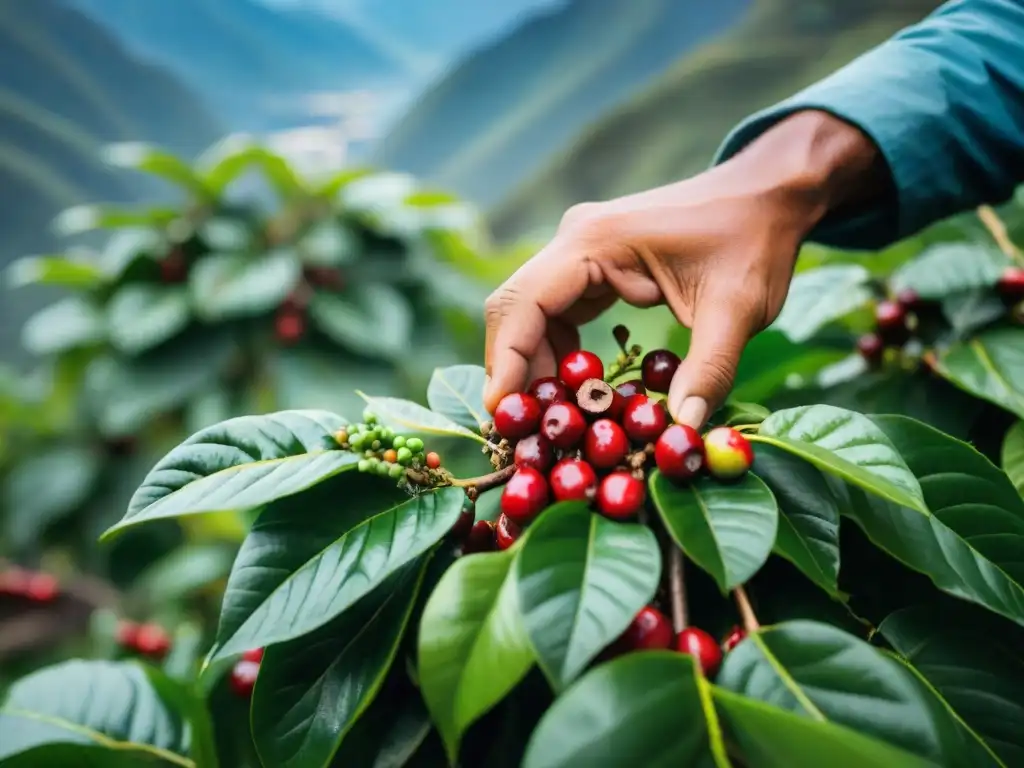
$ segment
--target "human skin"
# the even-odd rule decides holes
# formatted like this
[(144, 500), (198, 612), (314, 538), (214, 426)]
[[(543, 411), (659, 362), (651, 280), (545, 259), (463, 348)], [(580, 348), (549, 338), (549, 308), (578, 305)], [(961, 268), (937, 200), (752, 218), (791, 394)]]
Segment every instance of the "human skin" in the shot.
[(825, 216), (853, 210), (890, 192), (888, 172), (878, 149), (862, 131), (824, 111), (806, 110), (787, 117), (726, 162), (690, 179), (604, 202), (579, 204), (566, 212), (552, 240), (493, 293), (486, 302), (486, 407), (492, 412), (503, 395), (524, 389), (534, 378), (554, 375), (559, 358), (580, 345), (578, 329), (620, 300), (640, 308), (666, 304), (680, 323), (692, 329), (690, 350), (674, 377), (668, 397), (668, 409), (676, 421), (699, 428), (728, 395), (744, 345), (776, 318), (785, 301), (801, 242)]

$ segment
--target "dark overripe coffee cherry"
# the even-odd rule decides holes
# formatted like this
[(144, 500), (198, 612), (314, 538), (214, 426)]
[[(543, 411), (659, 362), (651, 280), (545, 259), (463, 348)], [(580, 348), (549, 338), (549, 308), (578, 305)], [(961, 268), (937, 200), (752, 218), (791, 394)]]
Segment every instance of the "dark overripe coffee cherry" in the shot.
[(869, 333), (859, 337), (857, 341), (857, 350), (861, 357), (871, 364), (875, 364), (881, 361), (884, 355), (885, 344), (880, 336), (874, 333)]
[(597, 484), (597, 476), (593, 468), (585, 461), (574, 458), (566, 458), (558, 462), (552, 470), (549, 477), (552, 494), (557, 501), (571, 501), (575, 500), (586, 501), (591, 500), (596, 492)]
[(549, 490), (547, 481), (542, 473), (530, 467), (518, 468), (503, 489), (500, 504), (502, 512), (513, 522), (519, 525), (529, 524), (547, 505), (549, 497)]
[(663, 393), (668, 393), (674, 375), (681, 362), (679, 356), (669, 350), (659, 349), (647, 353), (644, 357), (641, 364), (642, 381), (648, 391)]
[(636, 615), (630, 625), (619, 639), (618, 644), (629, 650), (662, 650), (670, 648), (673, 640), (673, 631), (669, 619), (659, 610), (652, 606), (646, 606)]
[(494, 551), (497, 547), (495, 525), (493, 522), (485, 520), (478, 520), (473, 526), (469, 534), (466, 538), (462, 546), (462, 554), (469, 554)]
[(603, 379), (604, 373), (604, 367), (599, 357), (591, 352), (583, 350), (576, 350), (566, 355), (562, 360), (559, 367), (559, 377), (572, 393), (576, 392), (585, 380), (593, 378)]
[(753, 450), (748, 440), (738, 431), (729, 427), (718, 427), (709, 431), (704, 437), (705, 463), (709, 472), (718, 480), (734, 480), (743, 476), (750, 468), (754, 459)]
[(922, 307), (925, 303), (915, 289), (905, 288), (898, 292), (895, 298), (896, 302), (908, 311), (913, 311)]
[(542, 414), (542, 409), (537, 399), (531, 395), (523, 393), (512, 393), (502, 398), (495, 410), (494, 417), (494, 425), (501, 436), (510, 440), (517, 440), (537, 431)]
[(635, 516), (643, 505), (646, 494), (644, 482), (625, 471), (616, 471), (606, 476), (599, 485), (596, 500), (596, 505), (599, 511), (606, 516), (613, 519), (629, 519)]
[(522, 534), (522, 527), (510, 520), (506, 514), (502, 513), (499, 517), (495, 525), (495, 539), (498, 549), (505, 550), (509, 549)]
[(875, 316), (877, 332), (884, 341), (893, 344), (902, 344), (909, 338), (909, 330), (907, 326), (907, 311), (900, 303), (890, 300), (883, 300), (876, 305)]
[(597, 469), (611, 469), (623, 463), (629, 450), (629, 440), (623, 428), (617, 423), (610, 419), (600, 419), (592, 424), (585, 433), (583, 452), (588, 462)]
[(540, 404), (542, 410), (557, 402), (563, 402), (569, 400), (569, 395), (565, 384), (555, 377), (543, 377), (535, 380), (530, 386), (528, 391)]
[(635, 442), (643, 444), (655, 442), (668, 425), (668, 415), (661, 403), (645, 395), (635, 395), (627, 399), (622, 416), (622, 425), (628, 436)]
[(677, 635), (675, 647), (677, 651), (693, 656), (707, 677), (713, 678), (720, 667), (723, 657), (721, 648), (711, 635), (697, 627), (687, 627)]
[(451, 529), (451, 533), (456, 540), (461, 540), (468, 536), (475, 523), (476, 508), (474, 503), (467, 497), (463, 504), (463, 508), (459, 518)]
[(260, 667), (258, 662), (243, 659), (237, 662), (233, 667), (230, 674), (230, 685), (235, 694), (242, 698), (249, 698), (252, 694), (258, 675)]
[(655, 444), (655, 461), (662, 474), (674, 480), (688, 480), (696, 476), (703, 468), (705, 460), (704, 451), (704, 442), (698, 432), (688, 425), (676, 424), (670, 426), (660, 435)]
[(547, 472), (554, 463), (554, 452), (549, 442), (539, 434), (533, 434), (521, 439), (516, 445), (514, 452), (514, 462), (517, 467), (530, 467), (541, 472)]
[(615, 387), (617, 392), (627, 399), (632, 396), (637, 394), (646, 395), (647, 391), (643, 383), (640, 379), (633, 379), (619, 384)]
[(1024, 267), (1014, 266), (1010, 266), (1005, 269), (997, 284), (997, 290), (1003, 296), (1010, 299), (1017, 299), (1024, 298)]
[(567, 450), (574, 448), (582, 438), (587, 428), (587, 423), (581, 411), (576, 405), (569, 403), (555, 403), (546, 410), (541, 420), (540, 433), (556, 448)]

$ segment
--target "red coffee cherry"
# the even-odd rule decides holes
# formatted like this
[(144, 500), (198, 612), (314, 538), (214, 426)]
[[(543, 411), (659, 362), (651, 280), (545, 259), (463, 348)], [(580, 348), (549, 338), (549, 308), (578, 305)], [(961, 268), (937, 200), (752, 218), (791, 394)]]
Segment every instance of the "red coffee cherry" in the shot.
[(709, 431), (704, 437), (705, 463), (709, 472), (718, 480), (734, 480), (743, 476), (750, 468), (754, 459), (752, 448), (748, 440), (738, 431), (729, 427), (718, 427)]
[(304, 335), (305, 331), (305, 320), (302, 314), (292, 311), (286, 311), (284, 312), (279, 312), (275, 321), (275, 333), (279, 342), (288, 345), (293, 344), (300, 340)]
[(630, 519), (638, 513), (642, 506), (646, 496), (644, 483), (626, 471), (616, 471), (606, 476), (600, 483), (596, 498), (597, 509), (606, 516), (615, 519)]
[(249, 698), (252, 694), (259, 671), (260, 663), (243, 659), (237, 662), (232, 669), (230, 676), (230, 685), (235, 694), (242, 698)]
[(545, 473), (552, 465), (554, 461), (554, 452), (549, 442), (539, 434), (533, 434), (521, 439), (516, 445), (514, 452), (514, 462), (517, 467), (529, 467)]
[(1015, 266), (1006, 267), (997, 284), (997, 289), (1000, 294), (1010, 299), (1015, 299), (1024, 297), (1024, 268)]
[(655, 442), (668, 425), (668, 415), (661, 403), (644, 395), (635, 395), (627, 399), (622, 416), (622, 424), (628, 437), (635, 442), (643, 444)]
[(635, 617), (630, 625), (619, 639), (620, 644), (631, 650), (657, 650), (670, 648), (673, 638), (673, 631), (669, 619), (659, 610), (652, 606), (645, 606)]
[(505, 486), (502, 493), (500, 505), (503, 513), (513, 522), (519, 525), (528, 524), (541, 512), (548, 503), (549, 491), (547, 482), (543, 474), (531, 467), (523, 467), (518, 469)]
[(475, 504), (467, 498), (463, 505), (463, 510), (459, 518), (451, 529), (451, 533), (455, 539), (460, 540), (468, 536), (475, 523)]
[(717, 642), (707, 632), (695, 627), (686, 627), (676, 638), (676, 651), (694, 656), (706, 677), (714, 677), (720, 667), (723, 657), (722, 651)]
[(559, 368), (559, 377), (571, 392), (575, 393), (585, 380), (593, 378), (604, 379), (604, 367), (599, 357), (591, 352), (583, 350), (572, 351), (562, 359)]
[(578, 407), (570, 403), (555, 403), (546, 410), (541, 420), (540, 433), (556, 448), (567, 450), (574, 448), (579, 442), (585, 433), (587, 426), (586, 420)]
[(619, 465), (624, 461), (629, 450), (629, 439), (621, 426), (610, 419), (600, 419), (592, 424), (585, 434), (584, 441), (584, 455), (593, 467), (600, 469), (611, 469)]
[(550, 482), (552, 493), (557, 501), (569, 501), (576, 500), (587, 501), (593, 499), (597, 486), (597, 476), (591, 465), (584, 461), (574, 458), (561, 459), (550, 472)]
[(121, 620), (117, 622), (115, 633), (116, 642), (123, 648), (135, 650), (139, 628), (139, 624), (133, 621), (127, 620)]
[(485, 520), (480, 520), (475, 523), (462, 546), (462, 554), (469, 554), (494, 551), (497, 547), (495, 536), (495, 526), (493, 522)]
[(434, 452), (428, 452), (425, 457), (426, 466), (431, 469), (438, 469), (441, 465), (441, 459), (438, 453)]
[(641, 364), (642, 381), (648, 391), (663, 393), (668, 393), (674, 375), (681, 362), (679, 356), (669, 350), (659, 349), (647, 353), (644, 357)]
[(537, 430), (542, 414), (542, 409), (537, 399), (531, 395), (523, 393), (512, 393), (502, 398), (495, 410), (494, 417), (494, 425), (501, 436), (510, 440), (516, 440), (527, 436)]
[(569, 395), (566, 386), (558, 379), (554, 377), (544, 377), (535, 380), (530, 386), (528, 390), (529, 394), (536, 398), (543, 410), (556, 402), (563, 402), (569, 400)]
[(727, 653), (734, 649), (746, 637), (746, 633), (740, 626), (734, 626), (730, 632), (723, 641), (722, 646), (724, 652)]
[(36, 602), (51, 602), (59, 595), (59, 583), (57, 579), (50, 574), (44, 573), (34, 573), (29, 578), (25, 588), (24, 596), (30, 600)]
[(885, 346), (882, 338), (877, 334), (871, 333), (860, 336), (857, 341), (857, 352), (867, 361), (873, 364), (878, 362), (883, 358)]
[(910, 288), (905, 288), (897, 293), (895, 299), (897, 303), (907, 310), (912, 310), (920, 308), (924, 302), (916, 291)]
[(0, 574), (0, 595), (6, 595), (16, 597), (24, 597), (26, 594), (33, 575), (31, 572), (15, 566), (7, 569)]
[(182, 253), (178, 250), (173, 250), (163, 259), (159, 263), (160, 269), (161, 281), (166, 284), (172, 284), (184, 282), (188, 274), (188, 266)]
[(264, 648), (255, 648), (245, 651), (242, 655), (242, 659), (246, 661), (258, 663), (262, 661), (264, 654)]
[(156, 658), (163, 658), (171, 648), (171, 639), (169, 634), (159, 625), (152, 623), (146, 623), (139, 626), (135, 639), (135, 648), (140, 654)]
[(498, 518), (495, 528), (495, 539), (497, 547), (501, 550), (508, 550), (522, 534), (522, 528), (507, 517), (503, 512)]
[(615, 388), (625, 399), (637, 394), (646, 395), (647, 391), (643, 383), (640, 379), (634, 379), (619, 384)]
[(875, 314), (877, 332), (884, 340), (894, 344), (901, 344), (906, 341), (909, 336), (909, 330), (906, 325), (907, 315), (906, 309), (896, 301), (884, 300), (877, 304)]
[(657, 440), (655, 446), (655, 461), (662, 474), (674, 480), (689, 480), (700, 472), (705, 463), (704, 443), (697, 431), (688, 425), (675, 424), (668, 427)]

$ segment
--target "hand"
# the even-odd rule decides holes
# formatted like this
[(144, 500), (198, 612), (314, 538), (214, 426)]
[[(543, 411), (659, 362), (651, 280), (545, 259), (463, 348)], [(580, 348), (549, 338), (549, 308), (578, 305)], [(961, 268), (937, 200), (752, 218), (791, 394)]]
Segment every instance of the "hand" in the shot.
[(742, 350), (751, 337), (775, 320), (784, 303), (801, 241), (839, 198), (829, 187), (837, 176), (834, 165), (873, 167), (876, 150), (859, 131), (823, 113), (805, 112), (785, 120), (728, 162), (692, 179), (603, 203), (578, 205), (566, 213), (553, 240), (503, 284), (486, 302), (488, 384), (484, 399), (491, 412), (505, 394), (524, 389), (533, 378), (554, 374), (559, 358), (580, 345), (577, 327), (593, 319), (620, 299), (640, 308), (665, 303), (679, 321), (693, 330), (690, 351), (674, 377), (667, 402), (674, 419), (698, 428), (729, 394)]

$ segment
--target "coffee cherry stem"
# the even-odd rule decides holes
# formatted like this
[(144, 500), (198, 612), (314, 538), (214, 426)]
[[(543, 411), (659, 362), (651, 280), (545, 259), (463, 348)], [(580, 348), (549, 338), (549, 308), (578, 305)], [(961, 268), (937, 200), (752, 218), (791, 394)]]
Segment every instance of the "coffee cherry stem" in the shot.
[(740, 614), (744, 629), (748, 634), (752, 634), (760, 629), (760, 625), (757, 619), (750, 601), (745, 589), (741, 584), (733, 589), (733, 594), (738, 610)]
[(669, 576), (669, 585), (672, 614), (673, 629), (677, 635), (685, 629), (688, 625), (687, 605), (686, 601), (684, 571), (684, 559), (682, 550), (673, 543), (670, 547)]
[(477, 494), (483, 493), (494, 488), (505, 484), (515, 473), (518, 468), (514, 464), (486, 475), (464, 479), (452, 478), (449, 484), (456, 487), (471, 488), (475, 490)]
[(755, 432), (753, 433), (759, 432), (760, 424), (744, 424), (732, 426), (733, 429), (739, 432)]
[(1024, 254), (1010, 239), (1006, 225), (992, 207), (988, 205), (982, 205), (977, 210), (978, 217), (987, 229), (998, 246), (1009, 259), (1019, 265), (1024, 267)]

